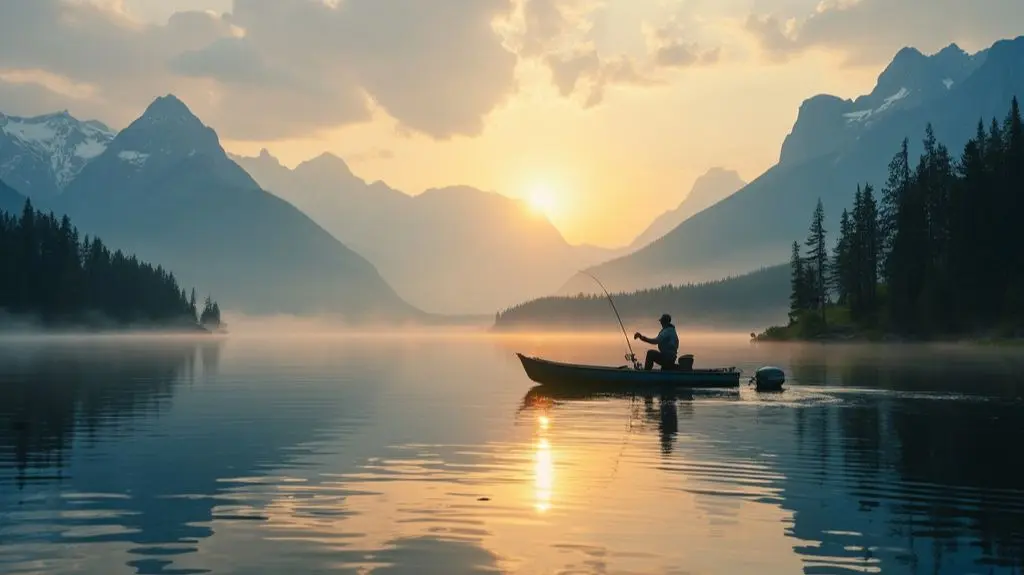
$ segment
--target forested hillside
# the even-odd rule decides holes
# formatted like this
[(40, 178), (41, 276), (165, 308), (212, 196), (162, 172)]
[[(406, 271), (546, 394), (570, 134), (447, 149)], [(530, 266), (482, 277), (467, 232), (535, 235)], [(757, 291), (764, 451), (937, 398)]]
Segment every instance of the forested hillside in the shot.
[(909, 158), (907, 141), (889, 163), (889, 176), (878, 200), (870, 183), (856, 189), (852, 208), (843, 212), (839, 224), (839, 238), (830, 254), (824, 241), (827, 225), (820, 199), (803, 252), (794, 241), (791, 270), (790, 323), (786, 328), (769, 329), (764, 339), (817, 337), (835, 331), (903, 334), (916, 337), (938, 337), (956, 335), (1019, 335), (1024, 329), (1024, 236), (1020, 232), (1019, 214), (1024, 213), (1024, 132), (1018, 101), (1015, 97), (1004, 120), (978, 123), (977, 132), (957, 158), (936, 139), (929, 124), (923, 143), (923, 151), (915, 166)]
[[(140, 260), (119, 250), (112, 252), (97, 238), (81, 237), (67, 216), (59, 220), (51, 213), (45, 214), (26, 201), (20, 217), (0, 210), (0, 308), (6, 315), (1, 320), (30, 320), (42, 326), (73, 325), (93, 327), (106, 326), (165, 327), (199, 329), (199, 319), (194, 290), (187, 295), (170, 271)], [(219, 324), (219, 305), (207, 298), (205, 324)]]
[[(785, 298), (788, 290), (789, 266), (782, 264), (739, 276), (711, 282), (675, 286), (671, 285), (611, 295), (624, 322), (657, 325), (657, 318), (663, 313), (672, 314), (676, 326), (698, 326), (706, 328), (736, 328), (746, 330), (762, 322), (785, 317)], [(495, 330), (531, 329), (538, 328), (591, 329), (608, 327), (619, 329), (607, 296), (581, 293), (574, 296), (546, 297), (533, 300), (507, 309), (497, 314), (495, 320)]]

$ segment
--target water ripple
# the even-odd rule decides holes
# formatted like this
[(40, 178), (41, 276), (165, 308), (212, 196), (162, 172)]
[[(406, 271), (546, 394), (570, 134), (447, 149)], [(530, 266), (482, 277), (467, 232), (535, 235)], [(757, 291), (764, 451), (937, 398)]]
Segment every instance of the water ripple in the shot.
[[(784, 366), (794, 375), (785, 392), (768, 394), (746, 389), (659, 396), (548, 395), (529, 386), (515, 364), (503, 364), (489, 344), (469, 342), (457, 352), (436, 341), (389, 342), (388, 355), (374, 344), (243, 342), (233, 346), (75, 347), (8, 352), (19, 359), (0, 364), (0, 405), (0, 572), (9, 573), (553, 573), (1021, 573), (1024, 569), (1024, 481), (1014, 461), (1024, 438), (1021, 385), (997, 373), (960, 390), (931, 366), (925, 376), (888, 361), (846, 363), (816, 356)], [(368, 361), (397, 354), (408, 359), (396, 363)]]

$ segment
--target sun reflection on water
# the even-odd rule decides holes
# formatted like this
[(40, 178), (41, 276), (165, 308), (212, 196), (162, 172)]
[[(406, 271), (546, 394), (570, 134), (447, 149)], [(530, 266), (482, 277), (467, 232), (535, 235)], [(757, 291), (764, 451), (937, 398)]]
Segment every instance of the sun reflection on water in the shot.
[(541, 436), (538, 440), (536, 446), (534, 471), (535, 481), (535, 509), (540, 513), (544, 513), (550, 509), (551, 505), (554, 471), (551, 446), (549, 440), (545, 437), (550, 421), (548, 417), (543, 415), (537, 418)]

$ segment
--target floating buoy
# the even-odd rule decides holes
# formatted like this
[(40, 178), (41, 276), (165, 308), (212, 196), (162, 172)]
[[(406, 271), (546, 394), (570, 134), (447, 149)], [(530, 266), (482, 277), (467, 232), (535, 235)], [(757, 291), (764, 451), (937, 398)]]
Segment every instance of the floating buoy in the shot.
[(780, 391), (785, 381), (785, 375), (782, 369), (772, 366), (765, 366), (756, 370), (750, 381), (758, 391)]

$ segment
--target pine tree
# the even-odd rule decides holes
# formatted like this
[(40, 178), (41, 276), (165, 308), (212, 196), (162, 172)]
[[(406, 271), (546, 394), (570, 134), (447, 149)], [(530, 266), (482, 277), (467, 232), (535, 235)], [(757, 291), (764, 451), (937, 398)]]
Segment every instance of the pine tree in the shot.
[(855, 262), (853, 266), (855, 271), (850, 285), (856, 294), (857, 310), (857, 320), (872, 315), (877, 309), (877, 290), (879, 266), (879, 255), (881, 251), (881, 242), (879, 236), (879, 216), (873, 188), (870, 184), (866, 184), (855, 200), (854, 231), (854, 246)]
[(951, 287), (954, 323), (961, 329), (985, 322), (994, 314), (986, 303), (999, 298), (999, 294), (991, 293), (992, 282), (985, 278), (985, 270), (995, 268), (998, 264), (997, 255), (998, 251), (997, 236), (992, 223), (998, 221), (995, 199), (991, 192), (991, 179), (986, 166), (987, 136), (983, 122), (979, 121), (976, 137), (967, 142), (958, 164), (957, 182), (954, 187), (950, 202), (951, 210), (949, 256), (950, 276), (956, 280)]
[(911, 176), (908, 149), (908, 139), (904, 138), (901, 144), (901, 149), (889, 162), (887, 183), (883, 189), (880, 212), (881, 260), (884, 275), (887, 268), (887, 262), (889, 255), (892, 251), (896, 233), (899, 207), (904, 196), (908, 193)]
[(791, 265), (791, 286), (790, 307), (789, 316), (791, 325), (798, 320), (799, 316), (807, 307), (807, 279), (804, 266), (803, 258), (801, 257), (799, 245), (795, 240), (792, 245)]
[(837, 305), (848, 305), (850, 300), (852, 280), (851, 244), (853, 239), (853, 229), (848, 210), (844, 209), (840, 221), (840, 230), (834, 251), (832, 271), (832, 288), (837, 295)]
[(204, 307), (200, 317), (200, 324), (204, 326), (211, 326), (215, 328), (221, 326), (221, 322), (219, 305), (213, 301), (211, 297), (207, 296), (204, 303)]
[(826, 316), (826, 309), (828, 298), (829, 257), (826, 245), (826, 230), (824, 226), (824, 207), (819, 197), (813, 216), (805, 246), (808, 250), (807, 260), (812, 309), (820, 312), (823, 323), (827, 323)]

